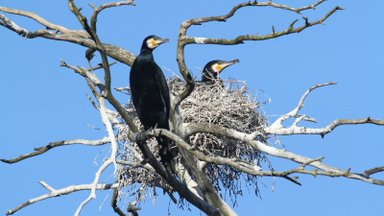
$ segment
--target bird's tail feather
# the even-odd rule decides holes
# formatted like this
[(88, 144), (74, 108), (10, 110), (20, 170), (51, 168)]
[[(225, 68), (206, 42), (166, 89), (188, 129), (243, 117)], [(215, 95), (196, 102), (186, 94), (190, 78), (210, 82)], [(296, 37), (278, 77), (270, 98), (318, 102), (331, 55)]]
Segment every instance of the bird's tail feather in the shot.
[(169, 173), (176, 174), (176, 170), (175, 169), (176, 163), (175, 159), (178, 153), (178, 150), (176, 144), (172, 141), (166, 137), (162, 136), (158, 136), (160, 137), (156, 137), (157, 141), (160, 146), (159, 154), (160, 156), (161, 161)]

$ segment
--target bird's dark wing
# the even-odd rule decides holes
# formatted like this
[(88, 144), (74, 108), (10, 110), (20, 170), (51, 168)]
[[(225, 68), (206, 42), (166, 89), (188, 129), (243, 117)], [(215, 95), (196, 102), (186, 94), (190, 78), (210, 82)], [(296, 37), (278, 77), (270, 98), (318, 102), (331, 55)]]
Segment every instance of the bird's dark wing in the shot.
[(136, 58), (132, 66), (130, 73), (130, 84), (131, 98), (133, 102), (134, 105), (137, 106), (139, 97), (138, 96), (138, 89), (137, 78), (139, 71), (139, 65), (138, 58)]
[(168, 85), (165, 77), (159, 66), (156, 65), (157, 69), (155, 70), (157, 71), (156, 76), (156, 81), (159, 87), (161, 99), (164, 102), (166, 111), (167, 117), (169, 117), (170, 105), (170, 94)]

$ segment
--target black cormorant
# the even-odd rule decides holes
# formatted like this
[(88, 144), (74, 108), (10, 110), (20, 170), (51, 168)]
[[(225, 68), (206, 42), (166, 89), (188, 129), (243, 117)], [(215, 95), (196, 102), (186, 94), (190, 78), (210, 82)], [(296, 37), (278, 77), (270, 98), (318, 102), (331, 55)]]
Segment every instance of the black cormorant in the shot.
[(202, 73), (202, 82), (206, 82), (213, 81), (217, 79), (218, 79), (218, 75), (227, 67), (236, 63), (240, 61), (237, 59), (231, 61), (215, 60), (208, 62), (205, 66)]
[[(132, 66), (130, 73), (130, 86), (132, 99), (138, 116), (145, 130), (153, 128), (158, 128), (169, 129), (169, 125), (170, 95), (167, 83), (163, 73), (159, 66), (155, 63), (152, 51), (159, 45), (168, 41), (168, 39), (163, 39), (154, 35), (150, 35), (143, 40), (140, 53), (136, 58)], [(170, 142), (166, 137), (160, 136), (156, 138), (160, 146), (160, 150), (159, 154), (163, 163), (168, 170), (174, 171), (173, 162), (173, 157), (170, 151)]]

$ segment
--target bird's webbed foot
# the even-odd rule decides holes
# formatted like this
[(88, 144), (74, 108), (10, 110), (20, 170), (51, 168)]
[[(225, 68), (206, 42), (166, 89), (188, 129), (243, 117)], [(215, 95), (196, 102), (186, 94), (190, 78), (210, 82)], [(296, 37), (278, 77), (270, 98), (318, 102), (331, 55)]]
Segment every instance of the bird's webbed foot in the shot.
[(135, 138), (134, 136), (136, 142), (139, 143), (144, 142), (149, 138), (148, 134), (144, 131), (145, 132), (139, 132), (135, 134)]
[(145, 158), (147, 159), (143, 159), (140, 163), (143, 165), (147, 164), (148, 162), (149, 164), (149, 159)]

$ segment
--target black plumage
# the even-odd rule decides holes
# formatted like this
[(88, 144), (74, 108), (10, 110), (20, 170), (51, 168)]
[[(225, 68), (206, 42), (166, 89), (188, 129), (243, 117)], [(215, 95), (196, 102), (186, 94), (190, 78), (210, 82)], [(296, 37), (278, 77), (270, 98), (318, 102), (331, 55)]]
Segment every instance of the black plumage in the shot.
[[(168, 86), (164, 75), (162, 71), (155, 61), (152, 52), (159, 45), (168, 41), (168, 39), (163, 39), (154, 35), (152, 35), (145, 38), (142, 44), (140, 53), (136, 58), (132, 66), (130, 73), (130, 86), (132, 99), (138, 116), (145, 130), (153, 128), (158, 128), (169, 129), (169, 121), (168, 123), (170, 108), (170, 95)], [(159, 153), (161, 160), (168, 170), (174, 170), (173, 165), (173, 157), (170, 151), (170, 140), (160, 135), (157, 139), (160, 146), (160, 151)]]
[(231, 61), (215, 60), (208, 62), (205, 66), (202, 73), (202, 82), (208, 82), (217, 80), (219, 75), (225, 68), (238, 62), (240, 61), (237, 59)]

